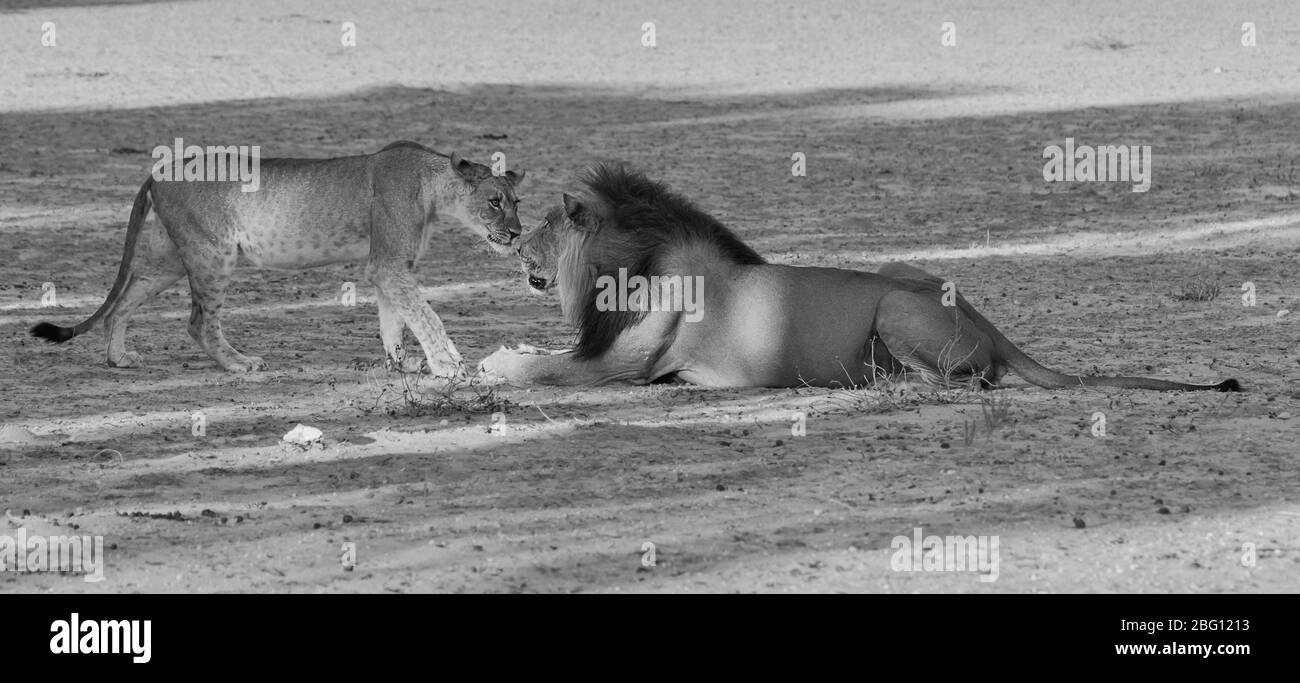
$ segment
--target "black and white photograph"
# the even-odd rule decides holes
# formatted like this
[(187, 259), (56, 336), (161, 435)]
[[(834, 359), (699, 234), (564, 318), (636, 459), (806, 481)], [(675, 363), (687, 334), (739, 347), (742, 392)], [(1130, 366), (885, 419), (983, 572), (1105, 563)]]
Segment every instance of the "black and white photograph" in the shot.
[[(970, 0), (408, 0), (0, 0), (0, 594), (142, 594), (1280, 594), (1300, 591), (1300, 249), (1300, 5), (1293, 0)], [(96, 625), (71, 614), (52, 626), (51, 652), (76, 652)], [(1168, 620), (1115, 625), (1113, 639), (1191, 628)], [(1241, 628), (1224, 613), (1214, 656), (1230, 656)]]

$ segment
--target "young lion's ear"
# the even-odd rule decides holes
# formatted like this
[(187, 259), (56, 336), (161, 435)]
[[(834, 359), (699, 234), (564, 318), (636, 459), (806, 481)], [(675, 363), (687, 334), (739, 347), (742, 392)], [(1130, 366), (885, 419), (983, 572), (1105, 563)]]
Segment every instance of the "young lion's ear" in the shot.
[(506, 170), (505, 176), (512, 186), (517, 187), (523, 182), (525, 175), (525, 171), (518, 171)]
[(595, 229), (598, 225), (596, 215), (589, 209), (585, 203), (569, 194), (565, 193), (562, 196), (565, 213), (578, 229)]
[(491, 172), (489, 168), (480, 164), (464, 159), (458, 153), (454, 152), (450, 154), (450, 165), (453, 171), (462, 179), (471, 182), (478, 182), (490, 176)]

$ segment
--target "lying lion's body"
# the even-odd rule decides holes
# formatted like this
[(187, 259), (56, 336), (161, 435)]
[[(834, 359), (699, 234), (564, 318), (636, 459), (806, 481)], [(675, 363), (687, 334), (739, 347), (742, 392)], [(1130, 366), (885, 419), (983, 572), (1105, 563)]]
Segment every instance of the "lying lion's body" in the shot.
[[(489, 376), (516, 383), (595, 384), (610, 382), (650, 383), (670, 378), (707, 386), (826, 387), (870, 386), (885, 377), (938, 386), (996, 386), (1009, 370), (1044, 387), (1107, 386), (1169, 390), (1202, 389), (1236, 390), (1235, 379), (1215, 385), (1194, 385), (1146, 378), (1070, 376), (1050, 371), (1023, 354), (959, 295), (945, 298), (944, 282), (916, 268), (896, 263), (875, 274), (841, 269), (767, 264), (724, 227), (656, 183), (621, 168), (605, 166), (588, 174), (583, 201), (566, 196), (565, 208), (551, 211), (543, 225), (521, 238), (519, 253), (533, 289), (557, 286), (566, 318), (580, 330), (576, 349), (568, 353), (521, 353), (503, 349), (483, 361), (479, 368)], [(703, 277), (703, 307), (698, 322), (690, 322), (681, 310), (601, 311), (595, 305), (594, 281), (620, 268), (646, 275)]]
[(61, 342), (87, 331), (103, 319), (108, 340), (107, 359), (111, 366), (138, 366), (141, 357), (125, 349), (125, 324), (137, 306), (183, 277), (188, 277), (193, 300), (190, 334), (226, 370), (242, 371), (262, 369), (262, 359), (241, 354), (226, 341), (219, 321), (225, 290), (239, 261), (260, 267), (303, 268), (343, 262), (366, 262), (366, 275), (377, 286), (382, 341), (390, 358), (410, 371), (419, 361), (401, 350), (402, 326), (410, 326), (423, 348), (429, 369), (440, 376), (459, 376), (461, 360), (438, 318), (420, 296), (411, 269), (429, 246), (433, 222), (441, 215), (455, 219), (481, 233), (500, 251), (520, 233), (513, 187), (522, 175), (493, 176), (487, 167), (443, 155), (415, 143), (399, 141), (374, 154), (330, 159), (262, 159), (258, 191), (243, 192), (238, 182), (146, 181), (136, 198), (118, 278), (104, 305), (88, 320), (70, 329), (43, 323), (32, 330), (34, 335)]

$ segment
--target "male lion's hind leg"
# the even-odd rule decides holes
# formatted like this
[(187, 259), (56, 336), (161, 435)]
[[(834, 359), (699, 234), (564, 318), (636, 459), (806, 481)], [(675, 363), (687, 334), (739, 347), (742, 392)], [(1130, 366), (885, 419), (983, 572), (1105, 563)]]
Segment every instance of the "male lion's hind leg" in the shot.
[(386, 368), (405, 373), (419, 373), (430, 369), (425, 358), (418, 354), (408, 353), (403, 341), (403, 333), (406, 325), (396, 307), (382, 289), (376, 288), (376, 294), (380, 327), (380, 335), (386, 357)]
[(397, 349), (389, 344), (397, 337), (396, 345), (400, 345), (400, 336), (393, 331), (396, 327), (391, 318), (391, 312), (395, 310), (400, 319), (411, 329), (424, 351), (431, 374), (453, 386), (465, 378), (464, 364), (462, 358), (449, 338), (440, 319), (420, 294), (418, 286), (412, 274), (404, 268), (390, 265), (379, 265), (373, 269), (371, 278), (383, 297), (387, 299), (390, 316), (386, 321), (381, 319), (381, 338), (386, 334), (391, 335), (384, 339), (386, 350), (391, 356)]
[(190, 265), (189, 280), (191, 289), (192, 305), (189, 333), (209, 355), (225, 370), (233, 372), (247, 372), (266, 369), (266, 363), (259, 357), (247, 356), (235, 349), (225, 338), (220, 319), (221, 310), (224, 304), (225, 290), (231, 279), (234, 262), (233, 253), (227, 261), (204, 266)]
[(942, 388), (991, 387), (996, 385), (1005, 371), (993, 361), (993, 341), (957, 307), (943, 306), (938, 293), (903, 291), (894, 291), (882, 298), (877, 312), (876, 327), (879, 337), (890, 353), (904, 368), (904, 381)]
[(866, 387), (874, 389), (889, 388), (913, 388), (918, 385), (925, 387), (931, 386), (931, 382), (910, 368), (914, 368), (919, 361), (910, 357), (902, 359), (895, 357), (879, 336), (872, 336), (864, 350), (862, 374)]

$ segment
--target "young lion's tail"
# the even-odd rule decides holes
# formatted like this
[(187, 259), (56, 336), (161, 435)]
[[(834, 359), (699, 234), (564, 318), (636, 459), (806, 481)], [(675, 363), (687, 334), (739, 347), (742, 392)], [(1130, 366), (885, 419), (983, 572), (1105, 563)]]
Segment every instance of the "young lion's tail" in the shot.
[(71, 327), (65, 327), (42, 321), (29, 331), (33, 336), (57, 343), (61, 343), (89, 331), (106, 315), (113, 309), (132, 275), (131, 265), (133, 261), (140, 229), (151, 208), (149, 195), (154, 179), (150, 177), (143, 184), (136, 196), (129, 221), (123, 256), (115, 282), (105, 301), (91, 317)]

